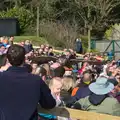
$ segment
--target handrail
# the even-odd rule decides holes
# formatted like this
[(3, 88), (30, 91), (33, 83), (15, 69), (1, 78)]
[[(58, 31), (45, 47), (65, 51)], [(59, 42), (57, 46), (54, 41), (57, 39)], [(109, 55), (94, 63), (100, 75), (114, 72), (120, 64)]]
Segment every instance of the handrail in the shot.
[(69, 118), (73, 118), (83, 120), (120, 120), (120, 117), (108, 115), (106, 114), (102, 114), (91, 112), (84, 111), (78, 110), (73, 109), (65, 108), (58, 107), (50, 110), (46, 110), (42, 108), (39, 106), (38, 107), (38, 112), (42, 113), (51, 114), (57, 116)]

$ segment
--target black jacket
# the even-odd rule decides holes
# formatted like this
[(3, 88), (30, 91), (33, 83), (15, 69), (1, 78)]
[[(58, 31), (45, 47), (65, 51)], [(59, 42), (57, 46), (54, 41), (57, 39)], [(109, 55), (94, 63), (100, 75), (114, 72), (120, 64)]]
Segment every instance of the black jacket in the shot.
[(42, 81), (40, 77), (35, 75), (30, 74), (25, 67), (10, 67), (8, 70), (2, 73), (0, 73), (0, 115), (2, 119), (0, 120), (32, 120), (32, 118), (36, 112), (36, 110), (38, 103), (44, 108), (48, 109), (52, 109), (56, 104), (56, 103), (51, 94), (51, 92), (47, 85)]

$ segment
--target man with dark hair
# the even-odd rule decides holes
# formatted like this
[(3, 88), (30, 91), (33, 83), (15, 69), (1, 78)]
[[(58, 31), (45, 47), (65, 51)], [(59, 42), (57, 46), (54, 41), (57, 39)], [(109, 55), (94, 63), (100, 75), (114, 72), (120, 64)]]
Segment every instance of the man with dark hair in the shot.
[(8, 49), (7, 56), (7, 57), (12, 66), (13, 67), (8, 68), (8, 70), (4, 72), (0, 73), (0, 112), (1, 120), (5, 119), (6, 120), (32, 120), (36, 118), (36, 120), (37, 120), (37, 108), (38, 102), (43, 108), (48, 109), (53, 109), (51, 108), (55, 107), (56, 103), (53, 97), (52, 97), (50, 89), (48, 87), (40, 77), (29, 73), (27, 68), (24, 66), (25, 56), (25, 49), (21, 46), (17, 45), (13, 45)]
[(55, 69), (51, 69), (51, 73), (52, 77), (61, 77), (59, 78), (63, 77), (63, 76), (65, 72), (65, 70), (63, 66), (60, 66)]
[(8, 49), (7, 56), (7, 57), (9, 61), (12, 66), (22, 66), (24, 64), (25, 58), (25, 49), (22, 47), (18, 45), (14, 45), (12, 46)]

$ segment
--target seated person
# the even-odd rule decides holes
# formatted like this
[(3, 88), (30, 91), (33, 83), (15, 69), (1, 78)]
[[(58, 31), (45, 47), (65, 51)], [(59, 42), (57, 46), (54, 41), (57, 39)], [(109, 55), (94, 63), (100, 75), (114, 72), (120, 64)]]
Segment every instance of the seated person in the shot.
[(60, 94), (62, 87), (62, 79), (58, 77), (53, 78), (51, 81), (50, 79), (49, 88), (51, 89), (51, 93), (56, 101), (56, 106), (60, 106), (62, 102), (60, 98)]
[[(50, 79), (49, 88), (51, 89), (51, 93), (56, 101), (56, 107), (62, 105), (62, 102), (60, 98), (60, 92), (62, 88), (62, 79), (58, 78), (60, 77), (57, 77), (53, 78), (51, 81)], [(39, 113), (39, 116), (46, 119), (55, 119), (58, 117), (53, 115), (47, 114)]]
[[(82, 98), (84, 98), (90, 94), (90, 90), (89, 90), (88, 86), (92, 81), (92, 76), (90, 72), (91, 71), (86, 71), (83, 73), (83, 77), (82, 77), (80, 82), (78, 86), (80, 88), (77, 88), (76, 94), (70, 98), (66, 105), (67, 107), (71, 107), (76, 101)], [(74, 87), (73, 91), (75, 89)]]
[(63, 99), (64, 103), (65, 105), (67, 101), (71, 98), (71, 94), (73, 89), (75, 86), (75, 82), (72, 76), (64, 76), (62, 80), (63, 84), (61, 92), (61, 96), (60, 94), (62, 101)]
[(114, 88), (110, 93), (110, 97), (111, 96), (117, 99), (120, 104), (120, 83), (115, 79), (110, 79), (109, 82), (113, 83), (115, 87)]
[(109, 82), (107, 78), (103, 77), (100, 77), (96, 80), (97, 81), (89, 85), (89, 90), (90, 88), (91, 93), (90, 95), (86, 97), (81, 99), (74, 104), (74, 108), (81, 109), (87, 111), (97, 112), (100, 113), (107, 114), (115, 116), (120, 116), (120, 103), (114, 98), (109, 96), (109, 93), (114, 89), (114, 85), (110, 82)]

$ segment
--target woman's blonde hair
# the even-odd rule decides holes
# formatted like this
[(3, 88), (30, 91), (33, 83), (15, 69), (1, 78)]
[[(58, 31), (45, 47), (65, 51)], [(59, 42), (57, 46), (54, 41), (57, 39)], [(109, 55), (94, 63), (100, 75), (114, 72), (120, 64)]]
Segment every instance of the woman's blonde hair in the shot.
[(56, 82), (60, 82), (58, 83), (62, 84), (62, 82), (61, 78), (57, 77), (55, 77), (51, 79), (49, 83), (49, 88), (51, 88), (55, 83)]
[(74, 88), (75, 87), (75, 83), (72, 77), (65, 76), (65, 78), (64, 76), (62, 80), (63, 84), (62, 90), (64, 90), (69, 91), (69, 90)]

